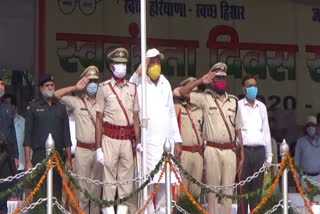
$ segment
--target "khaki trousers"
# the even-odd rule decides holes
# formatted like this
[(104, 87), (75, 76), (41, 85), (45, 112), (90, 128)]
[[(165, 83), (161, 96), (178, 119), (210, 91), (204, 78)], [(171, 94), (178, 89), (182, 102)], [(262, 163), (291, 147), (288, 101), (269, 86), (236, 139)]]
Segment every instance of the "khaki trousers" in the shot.
[[(193, 153), (188, 151), (183, 151), (181, 157), (181, 163), (183, 168), (193, 177), (198, 181), (201, 181), (203, 172), (203, 159), (200, 153), (198, 152)], [(199, 186), (188, 180), (182, 176), (182, 181), (184, 185), (187, 189), (189, 193), (194, 195), (195, 196), (199, 196), (201, 190)]]
[[(223, 150), (207, 146), (205, 150), (204, 155), (206, 171), (207, 184), (217, 186), (228, 185), (235, 183), (236, 169), (236, 155), (231, 149)], [(208, 199), (209, 213), (214, 214), (218, 213), (218, 199), (213, 192), (208, 194)], [(221, 213), (226, 214), (231, 214), (232, 204), (232, 200), (224, 197), (221, 201)], [(224, 194), (231, 195), (233, 194), (233, 189), (226, 189), (222, 191)]]
[[(103, 166), (96, 161), (96, 156), (94, 151), (88, 149), (77, 147), (75, 156), (76, 164), (76, 171), (78, 175), (95, 180), (102, 180), (102, 172)], [(101, 208), (99, 205), (91, 201), (89, 206), (89, 199), (84, 196), (81, 192), (79, 195), (79, 207), (87, 214), (100, 214)], [(90, 194), (95, 196), (97, 198), (101, 198), (101, 191), (102, 187), (100, 185), (90, 184), (84, 181), (79, 180), (80, 186), (87, 190)]]
[[(106, 136), (102, 136), (102, 150), (104, 154), (104, 179), (109, 182), (119, 182), (133, 179), (134, 171), (133, 161), (132, 146), (130, 140), (123, 140), (113, 139)], [(103, 198), (107, 200), (114, 200), (117, 186), (104, 186), (103, 194)], [(118, 195), (120, 199), (130, 194), (133, 190), (133, 184), (129, 184), (125, 185), (118, 185)]]

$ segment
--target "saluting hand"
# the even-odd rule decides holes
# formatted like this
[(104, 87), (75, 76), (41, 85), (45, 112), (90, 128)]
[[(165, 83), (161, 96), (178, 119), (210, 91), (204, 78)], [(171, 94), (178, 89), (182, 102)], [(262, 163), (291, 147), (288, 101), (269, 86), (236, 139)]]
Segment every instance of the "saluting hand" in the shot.
[(81, 90), (85, 89), (85, 88), (89, 81), (89, 79), (86, 75), (85, 77), (81, 78), (77, 83), (75, 86), (75, 87), (77, 91), (81, 91)]
[(212, 72), (210, 71), (201, 78), (202, 84), (206, 85), (211, 84), (214, 80), (216, 73), (217, 72)]
[(173, 92), (173, 96), (176, 97), (181, 97), (180, 91), (181, 87), (178, 87), (174, 89)]

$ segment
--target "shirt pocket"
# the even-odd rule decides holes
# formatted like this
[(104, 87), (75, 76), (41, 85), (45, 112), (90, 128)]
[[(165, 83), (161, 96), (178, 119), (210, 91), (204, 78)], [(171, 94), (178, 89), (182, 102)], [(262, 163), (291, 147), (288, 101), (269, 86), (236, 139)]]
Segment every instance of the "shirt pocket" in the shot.
[(104, 109), (108, 111), (114, 112), (118, 110), (119, 107), (120, 109), (120, 105), (118, 101), (116, 96), (113, 94), (108, 95), (105, 99), (105, 105)]
[(124, 101), (125, 103), (125, 107), (130, 110), (133, 111), (134, 107), (134, 98), (135, 100), (134, 94), (132, 94), (129, 92), (127, 92), (126, 97)]
[(236, 124), (235, 125), (236, 121), (235, 122), (236, 118), (236, 109), (230, 108), (228, 108), (227, 112), (227, 116), (229, 121), (234, 128)]
[(218, 113), (218, 108), (215, 106), (209, 106), (207, 110), (209, 115), (212, 116), (216, 116)]

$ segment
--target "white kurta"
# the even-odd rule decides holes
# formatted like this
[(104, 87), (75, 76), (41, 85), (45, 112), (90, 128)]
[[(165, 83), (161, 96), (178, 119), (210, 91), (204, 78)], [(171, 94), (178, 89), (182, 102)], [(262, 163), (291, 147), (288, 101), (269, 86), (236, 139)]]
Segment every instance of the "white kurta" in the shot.
[[(146, 79), (146, 89), (147, 111), (148, 124), (147, 129), (147, 146), (146, 150), (147, 158), (147, 172), (150, 173), (154, 169), (156, 165), (160, 160), (163, 153), (163, 145), (167, 137), (171, 143), (173, 152), (174, 147), (174, 143), (178, 142), (181, 143), (182, 141), (179, 131), (178, 125), (176, 117), (174, 105), (171, 86), (168, 80), (162, 75), (160, 75), (157, 85), (152, 82), (148, 76)], [(135, 72), (129, 80), (137, 85), (137, 89), (139, 104), (140, 108), (139, 109), (139, 116), (142, 120), (142, 90), (141, 79)], [(160, 173), (159, 173), (153, 178), (153, 183), (156, 183), (158, 180)], [(171, 176), (172, 184), (177, 182), (173, 173)], [(164, 175), (160, 183), (165, 183)]]

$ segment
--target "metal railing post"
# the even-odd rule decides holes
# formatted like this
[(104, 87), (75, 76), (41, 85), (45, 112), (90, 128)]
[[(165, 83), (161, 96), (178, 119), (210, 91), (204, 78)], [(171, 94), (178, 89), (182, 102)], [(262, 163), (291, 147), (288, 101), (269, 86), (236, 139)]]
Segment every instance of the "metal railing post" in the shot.
[[(166, 214), (171, 214), (172, 212), (172, 199), (171, 192), (172, 194), (171, 181), (171, 173), (170, 164), (168, 163), (166, 163), (165, 181), (166, 185)], [(169, 153), (170, 153), (172, 148), (171, 149), (171, 144), (167, 137), (167, 139), (164, 144), (164, 152)]]
[[(50, 214), (52, 214), (53, 210), (52, 207), (53, 209), (53, 167), (51, 167), (48, 172), (47, 175), (46, 193), (47, 197), (47, 209), (46, 207), (47, 212), (45, 213)], [(49, 133), (48, 137), (45, 144), (46, 148), (46, 152), (47, 156), (50, 155), (51, 151), (54, 147), (54, 141), (51, 133)]]
[[(288, 214), (288, 170), (286, 167), (283, 171), (282, 178), (282, 185), (283, 203), (283, 214)], [(289, 153), (289, 147), (285, 140), (284, 138), (280, 146), (280, 154), (282, 158), (282, 161), (285, 157), (285, 155), (288, 151)]]

